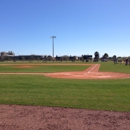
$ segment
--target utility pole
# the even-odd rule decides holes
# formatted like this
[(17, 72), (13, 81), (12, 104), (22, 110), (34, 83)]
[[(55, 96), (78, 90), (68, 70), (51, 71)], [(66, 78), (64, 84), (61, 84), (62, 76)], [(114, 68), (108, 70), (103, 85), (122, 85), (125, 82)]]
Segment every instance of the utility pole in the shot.
[(54, 38), (56, 38), (56, 36), (51, 36), (52, 40), (52, 52), (53, 62), (54, 60)]

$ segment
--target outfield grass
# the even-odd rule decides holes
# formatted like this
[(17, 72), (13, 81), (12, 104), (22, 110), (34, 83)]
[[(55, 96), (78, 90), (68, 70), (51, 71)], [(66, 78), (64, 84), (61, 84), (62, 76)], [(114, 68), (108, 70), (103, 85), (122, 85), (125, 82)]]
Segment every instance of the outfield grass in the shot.
[(106, 73), (106, 71), (111, 72), (117, 72), (126, 73), (130, 74), (130, 65), (120, 64), (115, 64), (112, 62), (100, 62), (101, 66), (99, 70), (101, 71), (105, 71)]
[(18, 65), (14, 64), (16, 65), (8, 65), (4, 66), (6, 65), (1, 65), (0, 68), (0, 72), (56, 72), (71, 71), (82, 71), (88, 68), (90, 66), (86, 66), (72, 65), (53, 65), (55, 66), (51, 65), (45, 65), (47, 64), (41, 65), (35, 65), (29, 64), (31, 65), (25, 65), (25, 67), (23, 63), (23, 65)]
[[(81, 108), (97, 110), (106, 110), (121, 111), (125, 111), (130, 112), (130, 79), (110, 80), (85, 80), (63, 79), (55, 79), (43, 76), (37, 75), (0, 75), (0, 104), (9, 104), (30, 105), (51, 106), (67, 107), (76, 108)], [(100, 63), (102, 64), (100, 70), (105, 71), (106, 67), (106, 71), (113, 70), (113, 66), (115, 66), (111, 63)], [(115, 65), (117, 66), (116, 68), (118, 72), (123, 71), (129, 73), (130, 66), (119, 65)], [(65, 68), (62, 66), (61, 68), (63, 72)], [(48, 71), (51, 71), (51, 69), (47, 67)]]

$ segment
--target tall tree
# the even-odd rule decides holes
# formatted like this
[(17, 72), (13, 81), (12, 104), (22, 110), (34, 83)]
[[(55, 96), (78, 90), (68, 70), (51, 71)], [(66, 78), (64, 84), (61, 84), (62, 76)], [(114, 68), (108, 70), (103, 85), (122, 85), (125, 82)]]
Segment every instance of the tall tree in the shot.
[(106, 52), (103, 56), (103, 59), (108, 59), (109, 56)]
[(97, 51), (93, 54), (95, 55), (94, 60), (97, 61), (99, 60), (99, 52)]
[(115, 60), (117, 58), (116, 55), (113, 55), (113, 60)]
[(117, 64), (117, 58), (115, 54), (113, 57), (114, 64)]

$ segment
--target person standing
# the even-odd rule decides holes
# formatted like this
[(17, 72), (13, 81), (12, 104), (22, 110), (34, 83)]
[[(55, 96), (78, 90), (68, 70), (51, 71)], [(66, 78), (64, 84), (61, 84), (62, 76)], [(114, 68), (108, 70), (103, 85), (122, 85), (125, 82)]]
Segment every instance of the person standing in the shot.
[(125, 65), (128, 65), (128, 58), (126, 58), (125, 63), (126, 61)]
[(114, 58), (114, 64), (117, 64), (117, 58)]

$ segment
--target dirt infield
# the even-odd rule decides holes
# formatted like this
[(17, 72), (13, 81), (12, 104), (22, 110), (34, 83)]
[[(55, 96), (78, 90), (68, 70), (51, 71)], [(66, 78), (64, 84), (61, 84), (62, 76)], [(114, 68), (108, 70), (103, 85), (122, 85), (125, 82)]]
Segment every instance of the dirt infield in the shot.
[(87, 69), (83, 71), (79, 72), (80, 71), (76, 72), (66, 72), (50, 73), (46, 73), (43, 75), (50, 77), (56, 78), (60, 78), (75, 79), (117, 79), (126, 78), (130, 78), (130, 74), (121, 73), (109, 72), (100, 72), (98, 71), (100, 67), (100, 64), (93, 64), (92, 66)]
[(30, 65), (20, 65), (16, 66), (13, 67), (17, 68), (34, 68), (34, 66)]
[(75, 109), (67, 108), (47, 107), (26, 106), (12, 105), (0, 105), (0, 130), (130, 130), (130, 113), (122, 112), (103, 111), (95, 110)]

